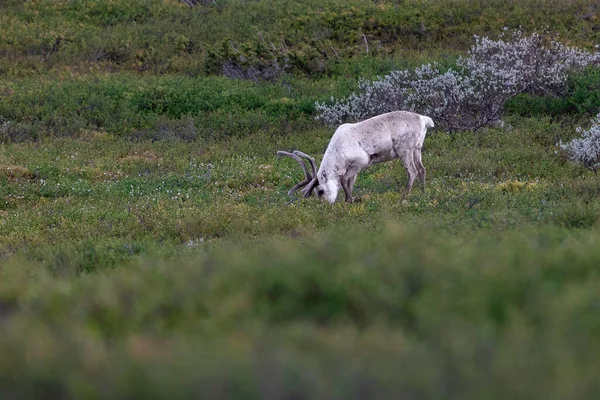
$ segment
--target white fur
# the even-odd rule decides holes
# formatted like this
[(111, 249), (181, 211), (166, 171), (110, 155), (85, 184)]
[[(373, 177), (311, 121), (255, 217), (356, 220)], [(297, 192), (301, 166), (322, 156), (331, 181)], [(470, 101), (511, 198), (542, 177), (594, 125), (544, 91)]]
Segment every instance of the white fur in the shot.
[(400, 158), (408, 174), (407, 195), (409, 195), (416, 176), (425, 186), (425, 169), (421, 160), (421, 150), (428, 127), (433, 127), (434, 123), (429, 117), (406, 111), (396, 111), (384, 114), (353, 124), (344, 124), (338, 127), (331, 139), (319, 168), (317, 175), (318, 182), (317, 195), (324, 198), (331, 203), (335, 202), (340, 188), (344, 189), (346, 196), (346, 201), (353, 202), (352, 191), (358, 173), (373, 163), (383, 162)]

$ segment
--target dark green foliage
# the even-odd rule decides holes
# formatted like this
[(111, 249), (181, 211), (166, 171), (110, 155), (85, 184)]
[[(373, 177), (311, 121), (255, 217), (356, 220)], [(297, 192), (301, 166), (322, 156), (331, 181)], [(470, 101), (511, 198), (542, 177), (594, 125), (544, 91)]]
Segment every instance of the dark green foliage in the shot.
[(506, 109), (508, 113), (528, 117), (538, 117), (551, 116), (555, 118), (563, 117), (570, 114), (574, 111), (574, 107), (566, 98), (560, 97), (546, 97), (536, 96), (529, 94), (521, 94), (507, 102)]
[(576, 112), (581, 115), (594, 117), (599, 112), (600, 108), (600, 68), (589, 68), (583, 73), (570, 76), (568, 94), (568, 100)]
[(190, 140), (198, 138), (220, 138), (232, 136), (243, 136), (272, 124), (280, 124), (312, 119), (311, 115), (315, 98), (310, 96), (300, 98), (291, 92), (291, 84), (274, 83), (260, 86), (244, 81), (232, 82), (225, 78), (193, 78), (181, 76), (146, 77), (125, 74), (117, 76), (104, 75), (78, 78), (50, 77), (43, 80), (26, 79), (13, 81), (9, 85), (12, 94), (0, 98), (0, 140), (18, 142), (46, 137), (79, 136), (90, 130), (111, 132), (120, 136), (138, 138), (166, 139), (175, 137)]
[(549, 116), (556, 119), (567, 118), (580, 121), (584, 121), (596, 115), (600, 109), (600, 68), (596, 67), (590, 67), (580, 73), (574, 73), (569, 76), (568, 81), (568, 85), (566, 93), (560, 97), (549, 97), (535, 96), (527, 94), (522, 94), (511, 100), (507, 103), (506, 108), (508, 112), (522, 116), (531, 117), (538, 117)]
[(285, 73), (290, 71), (294, 66), (290, 64), (291, 58), (284, 49), (276, 49), (273, 44), (270, 48), (264, 43), (244, 44), (240, 46), (236, 47), (230, 39), (227, 39), (215, 47), (208, 47), (204, 67), (205, 74), (221, 74), (234, 79), (245, 79), (257, 82), (262, 80), (269, 81), (273, 81), (279, 78)]

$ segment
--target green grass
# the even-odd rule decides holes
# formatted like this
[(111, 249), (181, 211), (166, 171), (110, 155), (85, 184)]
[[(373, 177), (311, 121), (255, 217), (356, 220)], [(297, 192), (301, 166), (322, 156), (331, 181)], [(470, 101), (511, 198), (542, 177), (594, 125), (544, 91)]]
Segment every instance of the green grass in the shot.
[[(136, 139), (168, 139), (174, 137), (190, 140), (201, 139), (217, 139), (234, 136), (241, 136), (271, 126), (280, 126), (299, 119), (310, 120), (314, 101), (323, 98), (325, 92), (312, 82), (309, 86), (306, 80), (284, 84), (271, 84), (259, 85), (245, 81), (231, 81), (223, 77), (195, 78), (174, 75), (154, 77), (125, 74), (114, 75), (102, 74), (89, 76), (52, 75), (41, 78), (14, 79), (6, 81), (3, 86), (8, 95), (0, 99), (0, 121), (11, 121), (4, 129), (0, 128), (0, 140), (16, 142), (36, 140), (43, 137), (52, 137), (90, 135), (94, 130)], [(300, 96), (298, 92), (307, 86), (311, 92), (304, 90)], [(335, 82), (328, 82), (328, 86), (335, 86)]]
[[(553, 2), (497, 0), (375, 2), (365, 1), (223, 1), (190, 9), (180, 1), (46, 1), (0, 1), (0, 329), (0, 390), (2, 398), (417, 398), (421, 399), (598, 398), (600, 224), (600, 177), (568, 161), (556, 144), (576, 137), (575, 129), (598, 112), (598, 69), (571, 76), (568, 93), (557, 99), (519, 97), (510, 102), (505, 119), (511, 128), (452, 134), (434, 130), (426, 138), (422, 155), (429, 179), (424, 193), (416, 184), (408, 201), (402, 197), (407, 175), (397, 161), (373, 166), (359, 175), (355, 190), (361, 202), (326, 204), (313, 199), (289, 199), (286, 193), (302, 176), (293, 160), (276, 158), (276, 150), (300, 149), (320, 160), (334, 129), (314, 120), (314, 102), (346, 96), (355, 89), (357, 80), (435, 60), (450, 67), (470, 43), (473, 34), (495, 35), (504, 26), (532, 29), (550, 25), (567, 43), (588, 48), (598, 42), (598, 6), (587, 0)], [(253, 62), (267, 62), (286, 53), (291, 67), (274, 80), (251, 82), (218, 76), (222, 44), (232, 44)], [(366, 54), (363, 32), (371, 50)]]
[(309, 74), (327, 74), (340, 58), (357, 57), (366, 54), (365, 37), (369, 45), (369, 55), (405, 54), (406, 50), (464, 50), (472, 44), (472, 34), (494, 35), (504, 27), (532, 30), (548, 27), (576, 45), (590, 47), (598, 42), (598, 4), (592, 0), (547, 1), (539, 0), (452, 0), (414, 0), (398, 2), (374, 2), (366, 0), (252, 1), (223, 0), (211, 5), (189, 9), (183, 2), (175, 0), (128, 1), (122, 0), (67, 1), (46, 0), (21, 2), (5, 1), (1, 4), (0, 25), (4, 26), (0, 40), (0, 73), (8, 75), (37, 75), (39, 71), (58, 70), (124, 70), (161, 73), (205, 74), (210, 68), (209, 49), (220, 52), (224, 44), (227, 51), (251, 57), (288, 56), (291, 70)]
[(305, 240), (336, 227), (352, 231), (377, 230), (389, 220), (407, 227), (419, 227), (443, 235), (501, 238), (522, 230), (542, 234), (547, 227), (578, 235), (597, 230), (600, 207), (595, 200), (599, 193), (597, 177), (564, 161), (548, 143), (554, 139), (553, 132), (561, 128), (552, 123), (517, 118), (511, 133), (495, 130), (483, 131), (476, 136), (467, 133), (450, 136), (435, 132), (426, 141), (424, 160), (429, 172), (427, 191), (416, 188), (409, 201), (401, 199), (406, 176), (398, 163), (376, 165), (360, 175), (356, 191), (363, 201), (351, 205), (339, 203), (332, 206), (307, 199), (287, 204), (286, 192), (300, 177), (297, 165), (290, 160), (275, 158), (276, 149), (300, 148), (319, 157), (327, 143), (331, 130), (323, 129), (285, 136), (264, 133), (210, 144), (178, 140), (133, 142), (118, 137), (108, 138), (102, 135), (84, 140), (56, 139), (41, 142), (4, 145), (0, 154), (0, 181), (3, 197), (0, 201), (2, 224), (0, 254), (5, 260), (20, 257), (57, 276), (76, 277), (82, 274), (119, 269), (125, 263), (149, 252), (177, 255), (189, 248), (212, 249), (228, 248), (232, 244), (293, 237)]

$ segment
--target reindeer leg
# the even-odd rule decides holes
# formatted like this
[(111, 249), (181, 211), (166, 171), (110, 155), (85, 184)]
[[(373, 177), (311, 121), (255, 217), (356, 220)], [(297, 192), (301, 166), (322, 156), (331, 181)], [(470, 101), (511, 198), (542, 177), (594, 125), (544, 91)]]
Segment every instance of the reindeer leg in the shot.
[(352, 195), (352, 190), (350, 185), (349, 184), (352, 178), (346, 178), (342, 177), (341, 181), (342, 187), (345, 193), (345, 201), (349, 203), (353, 203), (355, 200), (353, 196)]
[(418, 178), (422, 184), (423, 190), (423, 192), (425, 192), (426, 182), (426, 169), (423, 164), (422, 161), (421, 149), (415, 149), (413, 153), (413, 160), (416, 167), (418, 171)]
[(358, 157), (349, 163), (345, 174), (341, 178), (341, 184), (344, 191), (346, 195), (346, 202), (352, 203), (358, 200), (352, 196), (353, 189), (356, 179), (359, 172), (368, 165), (369, 161), (368, 155), (365, 154), (364, 157)]
[[(350, 196), (346, 195), (346, 201), (351, 203), (357, 202), (361, 202), (361, 198), (352, 196), (353, 192), (354, 185), (357, 178), (357, 174), (350, 177), (345, 180), (346, 187)], [(349, 196), (351, 200), (349, 201)], [(344, 187), (344, 185), (341, 186)]]
[(407, 182), (405, 198), (408, 198), (410, 194), (415, 180), (418, 174), (418, 171), (414, 163), (413, 157), (412, 150), (396, 150), (396, 152), (399, 156), (403, 165), (407, 172), (408, 176), (408, 180)]
[(354, 175), (354, 176), (348, 179), (348, 186), (351, 194), (353, 191), (354, 186), (357, 176), (358, 175)]

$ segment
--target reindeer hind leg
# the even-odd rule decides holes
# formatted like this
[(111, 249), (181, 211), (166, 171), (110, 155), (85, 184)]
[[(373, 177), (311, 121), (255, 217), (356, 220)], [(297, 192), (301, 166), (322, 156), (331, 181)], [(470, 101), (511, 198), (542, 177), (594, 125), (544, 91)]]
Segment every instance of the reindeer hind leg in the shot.
[(423, 191), (425, 191), (426, 183), (426, 169), (423, 164), (422, 162), (422, 158), (421, 149), (415, 149), (413, 152), (413, 161), (417, 170), (418, 174), (418, 178), (420, 181), (422, 185), (423, 189)]
[(412, 150), (396, 150), (397, 153), (408, 175), (408, 179), (406, 188), (406, 192), (405, 196), (406, 198), (410, 195), (414, 182), (417, 177), (418, 173), (417, 167), (415, 165), (413, 157)]

